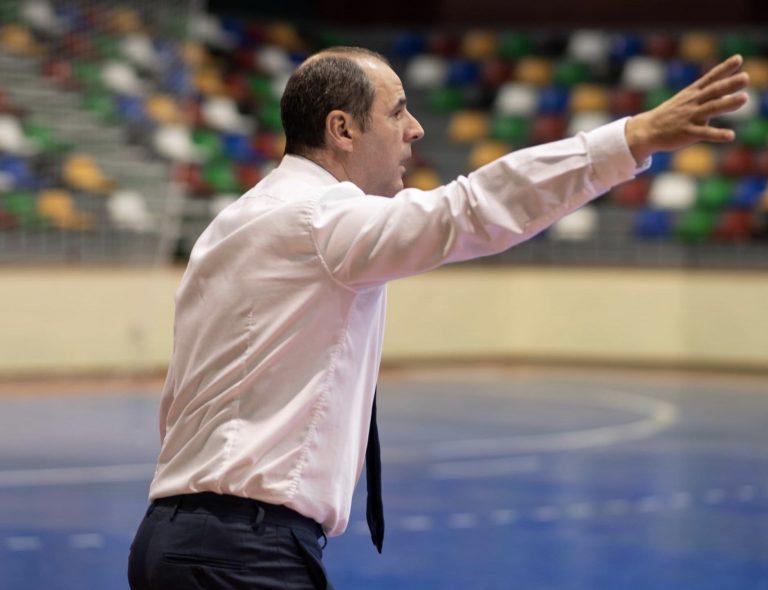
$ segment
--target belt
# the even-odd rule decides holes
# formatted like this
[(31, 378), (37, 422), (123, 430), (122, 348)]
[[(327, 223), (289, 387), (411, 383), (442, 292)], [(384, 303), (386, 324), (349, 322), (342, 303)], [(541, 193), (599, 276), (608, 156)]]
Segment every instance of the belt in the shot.
[(283, 505), (274, 505), (259, 500), (229, 495), (222, 495), (211, 492), (191, 493), (155, 499), (151, 506), (159, 506), (172, 508), (175, 512), (204, 512), (220, 516), (238, 516), (254, 519), (259, 523), (263, 522), (268, 524), (307, 529), (317, 537), (325, 537), (322, 527), (315, 521)]

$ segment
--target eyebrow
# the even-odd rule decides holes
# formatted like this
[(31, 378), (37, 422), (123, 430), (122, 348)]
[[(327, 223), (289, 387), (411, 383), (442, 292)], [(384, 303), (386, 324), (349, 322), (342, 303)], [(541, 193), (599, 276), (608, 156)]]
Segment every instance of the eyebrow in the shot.
[(405, 107), (407, 103), (407, 99), (405, 97), (401, 97), (396, 104), (392, 110), (393, 113), (400, 109), (400, 108)]

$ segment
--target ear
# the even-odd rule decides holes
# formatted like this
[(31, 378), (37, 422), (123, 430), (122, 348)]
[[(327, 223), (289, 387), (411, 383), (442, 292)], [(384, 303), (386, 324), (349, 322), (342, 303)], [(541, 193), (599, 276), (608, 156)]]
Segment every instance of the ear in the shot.
[(353, 147), (353, 139), (357, 132), (357, 128), (350, 114), (338, 109), (332, 111), (327, 115), (325, 123), (326, 140), (328, 145), (346, 152), (351, 152)]

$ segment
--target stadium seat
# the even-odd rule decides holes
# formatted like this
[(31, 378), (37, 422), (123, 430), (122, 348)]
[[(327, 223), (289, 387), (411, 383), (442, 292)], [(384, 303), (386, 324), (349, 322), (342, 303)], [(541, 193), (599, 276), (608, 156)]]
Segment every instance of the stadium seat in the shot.
[(499, 53), (502, 57), (514, 59), (524, 57), (535, 53), (537, 48), (534, 39), (528, 33), (521, 31), (510, 31), (501, 34), (499, 41)]
[(690, 209), (695, 202), (697, 193), (697, 183), (693, 178), (687, 175), (674, 172), (666, 172), (657, 175), (652, 182), (649, 195), (649, 200), (653, 208), (669, 210), (683, 210)]
[(733, 207), (748, 211), (756, 208), (766, 190), (766, 178), (763, 176), (755, 176), (751, 177), (745, 177), (738, 181), (733, 191), (733, 198), (731, 203)]
[(442, 87), (430, 90), (427, 95), (427, 104), (430, 110), (437, 113), (450, 113), (464, 107), (466, 103), (464, 96), (459, 89), (450, 87)]
[(62, 168), (62, 175), (66, 183), (73, 188), (91, 193), (103, 193), (111, 190), (114, 186), (114, 182), (105, 175), (94, 159), (87, 155), (81, 154), (73, 154), (64, 161)]
[(715, 152), (711, 145), (701, 143), (689, 146), (672, 154), (671, 166), (674, 171), (695, 176), (708, 176), (715, 172), (717, 164), (717, 157)]
[(434, 170), (428, 167), (418, 167), (408, 174), (405, 180), (405, 186), (421, 190), (428, 191), (436, 188), (442, 184), (440, 178)]
[(155, 226), (154, 221), (146, 206), (146, 201), (142, 194), (134, 190), (127, 190), (123, 189), (112, 192), (107, 201), (107, 209), (111, 222), (118, 228), (141, 232), (152, 230)]
[(479, 143), (471, 151), (468, 162), (470, 169), (475, 169), (485, 165), (498, 158), (503, 156), (511, 151), (511, 147), (507, 144), (502, 142), (492, 140), (488, 140)]
[(553, 83), (569, 87), (590, 81), (591, 74), (587, 63), (574, 59), (568, 58), (562, 58), (556, 61), (553, 78)]
[(46, 189), (39, 193), (37, 201), (37, 210), (40, 216), (46, 219), (54, 227), (64, 230), (84, 230), (93, 228), (93, 217), (85, 212), (77, 211), (72, 196), (68, 191), (61, 189)]
[(765, 147), (768, 143), (768, 118), (758, 116), (745, 121), (741, 124), (737, 134), (740, 142), (745, 145), (754, 148)]
[(636, 56), (627, 60), (623, 69), (621, 82), (623, 86), (634, 90), (647, 91), (658, 88), (664, 85), (666, 77), (666, 73), (662, 62), (655, 58), (647, 56)]
[(464, 36), (461, 42), (460, 51), (463, 56), (470, 60), (475, 60), (479, 61), (492, 58), (497, 55), (499, 42), (496, 34), (488, 31), (480, 30), (470, 30)]
[(753, 88), (747, 87), (742, 91), (747, 94), (748, 98), (747, 102), (741, 107), (738, 110), (726, 113), (721, 116), (722, 119), (729, 122), (741, 122), (753, 119), (759, 116), (760, 108), (760, 94)]
[(531, 131), (531, 143), (536, 144), (545, 143), (558, 140), (565, 137), (567, 128), (567, 121), (565, 116), (556, 114), (541, 114), (534, 119)]
[(406, 68), (405, 77), (408, 87), (416, 89), (434, 89), (441, 88), (446, 83), (448, 71), (448, 63), (444, 58), (432, 55), (420, 55), (411, 60)]
[(0, 151), (16, 155), (30, 155), (39, 150), (36, 145), (27, 138), (20, 122), (16, 117), (9, 115), (4, 115), (0, 114)]
[[(750, 75), (750, 87), (763, 91), (768, 89), (768, 57), (761, 56), (759, 57), (750, 57), (745, 59), (742, 69)], [(762, 102), (765, 93), (760, 95)], [(766, 113), (761, 113), (765, 115)]]
[(482, 111), (458, 111), (451, 116), (448, 126), (448, 136), (453, 142), (460, 143), (470, 143), (478, 141), (487, 137), (489, 128), (488, 115)]
[(7, 24), (0, 27), (0, 48), (4, 49), (8, 54), (23, 56), (34, 56), (40, 54), (40, 48), (31, 32), (25, 27), (19, 24)]
[(672, 60), (667, 64), (666, 81), (666, 85), (676, 90), (679, 90), (691, 84), (699, 78), (703, 73), (699, 65), (693, 62), (681, 60)]
[(610, 93), (610, 104), (609, 109), (615, 116), (630, 116), (638, 113), (643, 110), (644, 100), (644, 95), (642, 91), (619, 87), (615, 87)]
[(719, 49), (718, 42), (714, 35), (702, 32), (689, 32), (682, 34), (679, 42), (678, 53), (682, 59), (688, 60), (704, 64), (709, 63), (713, 63), (719, 58)]
[(724, 212), (717, 222), (713, 234), (713, 238), (720, 241), (737, 242), (744, 242), (749, 240), (751, 231), (751, 212), (743, 210), (730, 210)]
[(589, 240), (595, 236), (598, 228), (598, 215), (593, 205), (587, 205), (573, 212), (555, 223), (549, 230), (548, 235), (551, 239), (558, 241), (568, 241), (572, 242)]
[(499, 140), (515, 147), (520, 147), (526, 144), (530, 135), (530, 118), (519, 116), (495, 116), (491, 122), (489, 135), (493, 139)]
[(651, 183), (651, 178), (646, 174), (637, 177), (629, 182), (623, 183), (613, 188), (610, 193), (610, 198), (612, 202), (623, 207), (640, 208), (646, 205)]
[(609, 58), (615, 62), (624, 62), (628, 59), (642, 53), (644, 48), (644, 44), (642, 39), (635, 35), (624, 33), (617, 33), (610, 36)]
[(162, 125), (182, 123), (183, 119), (183, 115), (179, 106), (174, 99), (174, 98), (166, 94), (155, 94), (147, 99), (144, 108), (149, 118), (158, 124)]
[(561, 86), (548, 86), (541, 89), (538, 99), (538, 112), (542, 114), (561, 114), (566, 112), (570, 99), (570, 90)]
[(215, 193), (239, 193), (243, 187), (241, 185), (236, 173), (236, 169), (231, 161), (224, 159), (218, 159), (206, 163), (203, 167), (202, 176), (207, 185), (209, 185)]
[(723, 174), (731, 176), (746, 176), (755, 173), (757, 167), (755, 157), (752, 150), (743, 146), (737, 145), (725, 146), (722, 151), (720, 157), (719, 171)]
[(603, 86), (595, 84), (590, 84), (584, 83), (576, 86), (572, 89), (569, 106), (571, 111), (577, 113), (582, 112), (605, 111), (609, 110), (610, 106), (609, 94)]
[(203, 104), (202, 109), (203, 120), (212, 128), (220, 131), (237, 133), (248, 132), (253, 128), (253, 122), (249, 119), (239, 114), (235, 102), (226, 97), (219, 96), (207, 98)]
[(157, 70), (160, 66), (159, 57), (156, 52), (151, 38), (146, 33), (136, 33), (125, 36), (119, 43), (119, 49), (121, 54), (125, 57), (133, 64), (141, 69), (149, 71)]
[(569, 121), (566, 133), (567, 136), (572, 136), (584, 131), (589, 131), (606, 124), (610, 122), (611, 118), (607, 112), (582, 112), (574, 115)]
[(716, 213), (707, 210), (693, 209), (682, 213), (675, 228), (676, 235), (685, 242), (704, 242), (711, 236), (714, 231), (717, 218)]
[(543, 57), (530, 55), (523, 57), (517, 61), (514, 70), (514, 80), (518, 82), (538, 86), (546, 86), (552, 83), (554, 72), (554, 66), (551, 60)]
[(25, 191), (13, 191), (1, 196), (0, 201), (6, 213), (10, 215), (19, 226), (23, 228), (34, 229), (41, 229), (47, 226), (47, 221), (38, 214), (37, 207), (37, 200), (33, 194)]
[(606, 63), (610, 53), (611, 41), (609, 34), (600, 31), (592, 30), (577, 30), (571, 34), (566, 53), (573, 59), (595, 66), (600, 66)]
[(26, 0), (20, 4), (19, 14), (23, 21), (32, 28), (39, 31), (50, 34), (58, 34), (61, 30), (62, 24), (57, 17), (53, 8), (49, 2), (42, 0)]
[(701, 210), (716, 211), (723, 209), (732, 201), (734, 194), (734, 185), (732, 181), (726, 178), (713, 176), (702, 180), (699, 185), (696, 203), (696, 207)]
[(173, 161), (180, 162), (198, 162), (202, 161), (204, 154), (197, 147), (192, 138), (189, 128), (183, 125), (164, 125), (155, 130), (153, 138), (153, 145), (158, 154)]
[(654, 209), (644, 209), (639, 211), (634, 221), (633, 230), (633, 234), (640, 239), (654, 239), (665, 238), (670, 235), (673, 221), (671, 214), (667, 211)]
[(500, 87), (494, 105), (495, 112), (501, 115), (516, 116), (531, 116), (536, 113), (538, 105), (538, 95), (536, 89), (531, 85), (514, 82), (510, 82)]
[(37, 190), (39, 181), (33, 172), (28, 161), (24, 158), (13, 155), (0, 155), (0, 174), (3, 178), (5, 183), (9, 188), (29, 190)]
[(678, 49), (678, 40), (674, 34), (663, 32), (655, 32), (649, 34), (645, 40), (645, 50), (648, 55), (663, 60), (668, 60), (673, 58), (677, 55)]

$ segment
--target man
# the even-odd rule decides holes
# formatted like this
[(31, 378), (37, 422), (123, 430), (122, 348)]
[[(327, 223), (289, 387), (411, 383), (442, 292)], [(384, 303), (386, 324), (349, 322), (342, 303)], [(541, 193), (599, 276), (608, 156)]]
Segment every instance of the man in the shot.
[(739, 72), (742, 58), (734, 56), (657, 108), (562, 141), (515, 152), (445, 186), (426, 192), (403, 188), (402, 176), (413, 145), (425, 132), (408, 110), (401, 81), (380, 55), (357, 48), (335, 48), (310, 57), (290, 78), (280, 107), (287, 140), (286, 155), (277, 169), (218, 216), (197, 241), (176, 298), (174, 347), (160, 409), (161, 452), (150, 492), (152, 503), (132, 545), (128, 576), (133, 590), (205, 588), (330, 588), (321, 561), (320, 536), (341, 534), (347, 526), (353, 492), (368, 450), (369, 520), (374, 542), (381, 551), (383, 528), (377, 478), (378, 443), (375, 427), (375, 392), (384, 323), (385, 283), (448, 263), (496, 253), (528, 239), (563, 216), (646, 168), (653, 151), (677, 149), (700, 140), (731, 142), (734, 132), (709, 127), (709, 119), (744, 105), (747, 75)]

